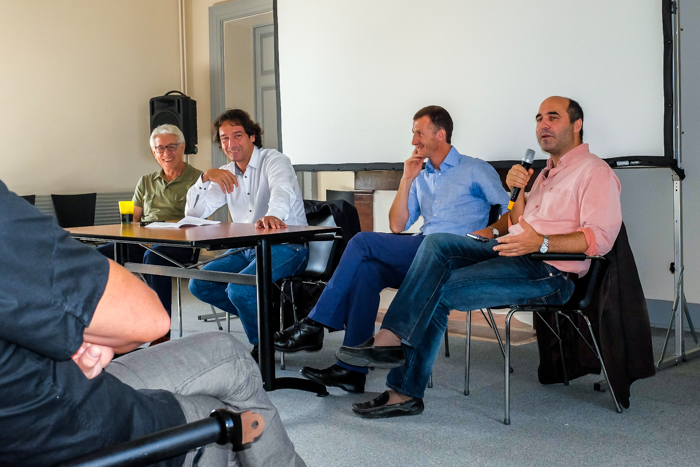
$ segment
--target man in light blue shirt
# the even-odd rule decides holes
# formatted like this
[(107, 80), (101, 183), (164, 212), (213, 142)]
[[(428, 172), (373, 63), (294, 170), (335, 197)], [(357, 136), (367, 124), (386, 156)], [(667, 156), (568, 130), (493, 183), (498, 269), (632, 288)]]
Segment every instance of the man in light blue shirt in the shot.
[[(379, 294), (385, 287), (399, 288), (423, 239), (430, 233), (450, 233), (462, 235), (472, 232), (490, 239), (499, 234), (487, 226), (491, 205), (501, 205), (501, 214), (506, 212), (509, 198), (494, 168), (482, 160), (462, 155), (451, 145), (452, 119), (446, 110), (438, 106), (427, 106), (414, 115), (412, 144), (416, 147), (404, 166), (404, 173), (396, 196), (389, 213), (390, 227), (394, 234), (362, 232), (351, 239), (332, 278), (308, 317), (275, 335), (275, 349), (284, 352), (294, 352), (302, 350), (319, 350), (323, 345), (324, 327), (334, 330), (345, 329), (344, 345), (360, 345), (372, 336), (380, 299)], [(339, 387), (350, 392), (363, 392), (367, 370), (340, 362), (322, 371), (304, 366), (301, 372), (307, 378), (325, 385)], [(409, 228), (422, 216), (424, 220), (420, 235), (395, 235)], [(422, 169), (423, 161), (427, 158), (426, 168)]]

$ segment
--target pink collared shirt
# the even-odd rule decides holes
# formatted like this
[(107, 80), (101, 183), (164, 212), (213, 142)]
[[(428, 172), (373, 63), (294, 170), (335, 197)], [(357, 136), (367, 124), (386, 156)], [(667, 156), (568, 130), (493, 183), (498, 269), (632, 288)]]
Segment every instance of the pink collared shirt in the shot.
[[(547, 162), (547, 166), (537, 177), (530, 192), (526, 196), (526, 204), (522, 218), (539, 233), (547, 235), (564, 234), (580, 231), (584, 233), (588, 247), (585, 253), (589, 255), (604, 255), (610, 251), (619, 232), (622, 221), (620, 201), (620, 182), (608, 164), (594, 154), (590, 153), (588, 144), (581, 144), (560, 158), (558, 165), (553, 168), (551, 158)], [(550, 261), (546, 262), (561, 271), (585, 275), (590, 265), (590, 261)], [(519, 224), (509, 226), (509, 233), (516, 236), (524, 230)]]

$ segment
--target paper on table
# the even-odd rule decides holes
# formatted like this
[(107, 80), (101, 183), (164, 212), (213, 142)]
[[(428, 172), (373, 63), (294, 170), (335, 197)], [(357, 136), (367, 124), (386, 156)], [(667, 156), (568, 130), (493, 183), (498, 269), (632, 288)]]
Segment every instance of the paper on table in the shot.
[(193, 226), (210, 225), (219, 224), (221, 221), (215, 221), (188, 216), (175, 223), (171, 222), (152, 222), (145, 227), (150, 228), (175, 229), (187, 226)]

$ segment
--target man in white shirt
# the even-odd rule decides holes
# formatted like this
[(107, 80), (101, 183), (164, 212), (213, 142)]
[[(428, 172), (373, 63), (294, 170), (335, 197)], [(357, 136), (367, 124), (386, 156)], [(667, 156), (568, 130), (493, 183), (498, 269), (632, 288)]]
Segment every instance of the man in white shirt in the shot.
[[(289, 225), (307, 225), (302, 196), (292, 164), (288, 157), (276, 150), (262, 148), (262, 130), (244, 110), (226, 110), (214, 123), (216, 131), (215, 139), (231, 162), (227, 165), (206, 171), (188, 191), (185, 215), (205, 218), (227, 203), (233, 223), (255, 223), (258, 228), (283, 228)], [(191, 280), (188, 288), (196, 297), (225, 311), (239, 316), (250, 343), (254, 345), (253, 354), (257, 358), (258, 331), (257, 326), (257, 298), (255, 286)], [(306, 267), (308, 252), (304, 244), (272, 245), (272, 281), (293, 275)], [(230, 272), (254, 275), (256, 268), (254, 248), (227, 255), (206, 265), (203, 270)]]

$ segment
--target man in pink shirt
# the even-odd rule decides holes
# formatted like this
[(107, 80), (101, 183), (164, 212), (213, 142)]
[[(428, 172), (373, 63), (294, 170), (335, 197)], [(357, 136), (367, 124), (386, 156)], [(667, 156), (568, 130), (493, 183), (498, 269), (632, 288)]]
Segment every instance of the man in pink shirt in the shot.
[[(486, 241), (450, 234), (431, 234), (424, 240), (399, 291), (392, 303), (376, 336), (357, 347), (341, 347), (337, 358), (350, 365), (392, 368), (387, 378), (388, 391), (367, 403), (353, 404), (353, 411), (366, 419), (420, 414), (424, 408), (422, 397), (444, 334), (450, 309), (469, 310), (508, 304), (564, 304), (570, 297), (574, 288), (572, 277), (586, 275), (590, 262), (536, 261), (526, 255), (535, 252), (605, 254), (611, 249), (621, 227), (620, 183), (608, 164), (589, 151), (588, 145), (583, 143), (583, 111), (575, 100), (552, 96), (542, 103), (536, 117), (536, 134), (542, 150), (550, 155), (546, 168), (540, 173), (528, 195), (521, 192), (510, 213), (502, 217), (496, 230), (510, 232), (504, 236)], [(515, 164), (505, 180), (509, 188), (526, 186), (533, 172)]]

